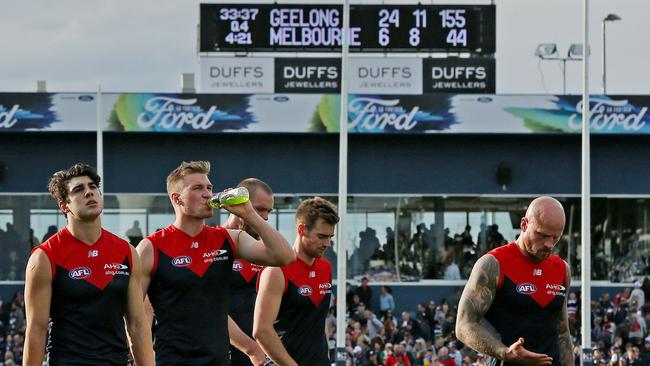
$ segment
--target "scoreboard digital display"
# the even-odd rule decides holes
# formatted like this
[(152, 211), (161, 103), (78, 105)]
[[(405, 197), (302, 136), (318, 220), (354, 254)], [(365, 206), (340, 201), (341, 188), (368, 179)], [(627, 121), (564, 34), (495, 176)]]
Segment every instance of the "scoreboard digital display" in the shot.
[(385, 50), (414, 52), (412, 51), (495, 53), (495, 6), (461, 6), (425, 5), (350, 5), (350, 20), (351, 28), (356, 27), (360, 28), (358, 41), (355, 50), (368, 52)]
[[(350, 52), (454, 52), (495, 53), (495, 5), (350, 5)], [(226, 52), (249, 51), (265, 52), (280, 51), (340, 51), (342, 42), (343, 7), (339, 5), (312, 4), (218, 4), (200, 4), (200, 52)]]

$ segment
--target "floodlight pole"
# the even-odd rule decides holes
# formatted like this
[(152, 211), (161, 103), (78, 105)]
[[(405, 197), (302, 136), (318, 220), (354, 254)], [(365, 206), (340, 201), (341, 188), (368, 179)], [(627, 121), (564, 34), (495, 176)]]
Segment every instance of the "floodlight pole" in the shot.
[(566, 64), (567, 58), (561, 58), (562, 65), (563, 81), (563, 95), (566, 95)]
[[(589, 71), (588, 52), (583, 52), (582, 75), (582, 112), (581, 177), (581, 323), (581, 354), (583, 366), (593, 366), (593, 354), (591, 338), (591, 217), (591, 209), (590, 200), (591, 196), (590, 177), (590, 117), (589, 86), (588, 79)], [(583, 0), (583, 41), (584, 49), (588, 50), (589, 41), (588, 20), (588, 0)]]
[(606, 25), (607, 21), (605, 17), (602, 22), (602, 63), (603, 67), (602, 72), (602, 94), (606, 96)]
[(560, 61), (562, 64), (561, 69), (562, 67), (563, 87), (563, 95), (566, 95), (566, 65), (567, 61), (581, 61), (582, 59), (583, 58), (562, 57), (548, 57), (550, 58), (541, 57), (541, 60), (543, 60)]

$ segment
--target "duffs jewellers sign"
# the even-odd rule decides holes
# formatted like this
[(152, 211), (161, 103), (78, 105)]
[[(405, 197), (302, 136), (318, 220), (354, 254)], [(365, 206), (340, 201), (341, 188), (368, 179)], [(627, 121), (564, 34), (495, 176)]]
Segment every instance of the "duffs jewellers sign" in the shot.
[(429, 58), (423, 60), (423, 93), (495, 93), (495, 89), (496, 79), (495, 75), (496, 69), (494, 58)]

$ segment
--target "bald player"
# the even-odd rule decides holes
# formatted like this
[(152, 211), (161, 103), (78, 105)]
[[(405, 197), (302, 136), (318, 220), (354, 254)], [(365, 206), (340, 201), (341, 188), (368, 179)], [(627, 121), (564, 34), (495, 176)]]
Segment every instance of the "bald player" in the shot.
[[(243, 337), (240, 343), (244, 344), (247, 350), (247, 355), (231, 345), (230, 350), (231, 366), (247, 366), (264, 361), (265, 355), (261, 348), (252, 338), (253, 314), (256, 298), (256, 284), (259, 271), (263, 267), (239, 258), (233, 261), (229, 302), (229, 315), (244, 333), (248, 337)], [(274, 203), (273, 192), (269, 185), (257, 178), (247, 178), (240, 182), (236, 187), (246, 187), (249, 192), (250, 201), (254, 209), (263, 220), (268, 221), (269, 215), (273, 209)], [(243, 230), (256, 239), (260, 239), (259, 234), (241, 218), (231, 213), (227, 220), (222, 226), (227, 229)]]
[(569, 366), (574, 364), (571, 339), (569, 331), (566, 296), (570, 285), (570, 274), (568, 265), (559, 257), (550, 253), (561, 237), (565, 224), (565, 212), (560, 202), (551, 197), (543, 196), (532, 200), (520, 224), (521, 234), (515, 242), (496, 248), (480, 258), (475, 265), (460, 299), (456, 327), (456, 337), (472, 348), (491, 357), (491, 364), (516, 365), (560, 365)]

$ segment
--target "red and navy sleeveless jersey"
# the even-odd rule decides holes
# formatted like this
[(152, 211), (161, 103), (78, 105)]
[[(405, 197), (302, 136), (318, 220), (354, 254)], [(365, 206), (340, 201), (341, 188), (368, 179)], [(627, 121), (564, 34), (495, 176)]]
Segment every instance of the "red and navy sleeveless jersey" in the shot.
[(227, 324), (228, 306), (228, 297), (233, 260), (236, 250), (227, 230), (221, 227), (204, 226), (202, 231), (194, 238), (172, 225), (147, 237), (153, 245), (154, 260), (148, 294), (155, 313), (154, 334), (154, 345), (156, 365), (229, 365), (228, 349), (229, 339)]
[(517, 341), (518, 337), (523, 337), (525, 341), (524, 347), (533, 352), (546, 354), (553, 358), (553, 365), (560, 365), (560, 356), (558, 327), (567, 293), (566, 285), (567, 275), (565, 263), (559, 256), (553, 255), (541, 262), (534, 262), (522, 253), (516, 243), (511, 243), (488, 252), (499, 261), (500, 273), (495, 299), (493, 303), (485, 317), (495, 328), (500, 334), (504, 344), (508, 346)]
[(299, 365), (320, 366), (330, 366), (327, 340), (325, 336), (325, 321), (328, 313), (331, 296), (332, 266), (325, 258), (317, 258), (311, 266), (298, 258), (294, 263), (281, 267), (285, 280), (284, 291), (276, 322), (274, 324), (275, 329), (288, 353)]
[[(259, 271), (264, 267), (249, 262), (242, 259), (235, 259), (233, 263), (229, 303), (229, 316), (235, 321), (242, 331), (252, 338), (252, 334), (254, 310), (256, 298), (256, 285)], [(241, 364), (250, 365), (250, 358), (231, 345), (230, 350), (231, 361), (234, 365)]]
[(131, 246), (126, 241), (103, 229), (97, 242), (91, 245), (78, 240), (65, 228), (34, 249), (34, 251), (41, 249), (48, 257), (51, 264), (52, 276), (52, 293), (50, 311), (50, 327), (47, 345), (50, 365), (126, 365), (128, 361), (128, 350), (124, 319), (127, 307), (127, 296), (132, 265)]

